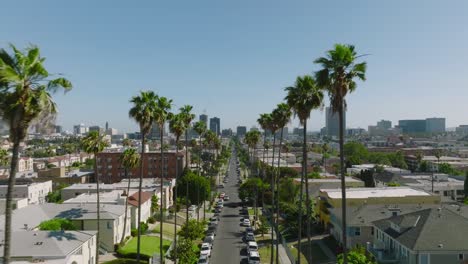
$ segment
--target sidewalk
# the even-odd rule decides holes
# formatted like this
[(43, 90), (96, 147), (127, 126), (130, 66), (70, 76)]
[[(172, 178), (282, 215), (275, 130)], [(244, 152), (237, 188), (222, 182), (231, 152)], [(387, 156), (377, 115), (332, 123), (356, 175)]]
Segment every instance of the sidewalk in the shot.
[(292, 263), (287, 255), (286, 251), (283, 245), (281, 244), (279, 244), (279, 250), (278, 254), (279, 256), (279, 260), (281, 264), (292, 264)]

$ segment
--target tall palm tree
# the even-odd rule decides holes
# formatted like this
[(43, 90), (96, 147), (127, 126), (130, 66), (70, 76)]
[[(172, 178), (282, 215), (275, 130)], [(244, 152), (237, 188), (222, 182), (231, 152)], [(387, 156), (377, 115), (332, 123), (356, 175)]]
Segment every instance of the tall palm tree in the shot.
[(12, 50), (12, 55), (2, 48), (0, 51), (0, 117), (9, 125), (10, 139), (13, 143), (12, 156), (10, 166), (10, 176), (8, 180), (5, 214), (5, 226), (3, 262), (7, 264), (10, 263), (11, 241), (11, 229), (12, 209), (11, 204), (19, 156), (20, 143), (23, 142), (27, 135), (27, 131), (31, 124), (41, 119), (41, 121), (50, 121), (56, 112), (56, 105), (52, 99), (51, 94), (56, 92), (61, 89), (68, 91), (72, 89), (72, 84), (66, 79), (61, 77), (51, 80), (48, 72), (43, 65), (45, 58), (41, 57), (39, 48), (36, 46), (30, 46), (23, 52), (17, 49), (14, 45), (9, 45)]
[[(157, 106), (157, 101), (159, 97), (152, 91), (141, 91), (139, 95), (132, 97), (130, 101), (133, 105), (129, 111), (129, 117), (135, 120), (138, 124), (140, 128), (141, 138), (141, 157), (139, 177), (138, 200), (141, 201), (142, 184), (145, 153), (145, 149), (146, 139), (150, 131), (155, 120), (154, 114), (156, 110)], [(137, 262), (139, 263), (140, 259), (141, 239), (141, 229), (140, 225), (141, 221), (141, 206), (140, 202), (138, 203), (137, 238)]]
[[(173, 115), (169, 123), (169, 128), (171, 132), (175, 135), (176, 139), (176, 160), (178, 160), (179, 142), (182, 135), (186, 130), (186, 126), (184, 113), (178, 113), (180, 114)], [(177, 187), (178, 181), (178, 162), (176, 162), (176, 180), (175, 193), (174, 218), (174, 245), (177, 245), (177, 200), (178, 196), (177, 193), (178, 185)], [(174, 262), (177, 263), (177, 253), (175, 249), (174, 252)], [(187, 210), (188, 212), (188, 207)]]
[(275, 224), (274, 219), (274, 215), (275, 209), (274, 211), (275, 199), (275, 180), (274, 173), (275, 175), (274, 168), (275, 149), (276, 141), (276, 133), (278, 129), (278, 127), (276, 123), (273, 118), (273, 114), (271, 114), (271, 119), (268, 120), (268, 126), (269, 132), (270, 130), (273, 135), (272, 154), (271, 169), (272, 173), (271, 178), (271, 192), (272, 190), (271, 199), (271, 204), (272, 208), (271, 213), (271, 221), (272, 225), (271, 232), (271, 254), (270, 263), (273, 264), (274, 258), (273, 254), (274, 250), (274, 228), (273, 228)]
[(347, 233), (346, 210), (346, 200), (344, 156), (343, 145), (344, 147), (344, 129), (343, 116), (347, 106), (345, 98), (347, 94), (353, 92), (357, 86), (355, 79), (364, 81), (366, 79), (365, 74), (367, 66), (366, 62), (355, 62), (362, 56), (358, 56), (353, 45), (336, 44), (332, 50), (327, 51), (326, 56), (318, 58), (314, 62), (320, 65), (321, 69), (315, 73), (318, 86), (327, 89), (330, 99), (331, 110), (339, 115), (340, 160), (342, 199), (342, 212), (343, 254), (344, 264), (347, 264)]
[[(200, 151), (198, 167), (198, 174), (200, 177), (201, 173), (201, 165), (203, 150), (202, 137), (205, 134), (207, 130), (206, 123), (202, 121), (199, 121), (195, 123), (193, 127), (195, 131), (199, 136), (199, 147)], [(199, 191), (199, 187), (198, 185), (197, 192), (197, 221), (199, 221), (199, 208), (200, 200), (199, 195), (200, 197)]]
[[(268, 145), (267, 144), (266, 139), (268, 126), (269, 120), (271, 118), (270, 114), (266, 113), (262, 114), (260, 114), (260, 116), (257, 120), (257, 121), (262, 129), (263, 129), (263, 147), (262, 164), (262, 168), (263, 168), (262, 173), (262, 177), (264, 180), (265, 174), (266, 165), (265, 161), (265, 157)], [(264, 192), (262, 189), (262, 206), (264, 209)]]
[(83, 138), (81, 143), (82, 143), (83, 150), (87, 153), (92, 153), (94, 156), (94, 170), (96, 185), (97, 209), (97, 230), (96, 239), (97, 243), (96, 248), (96, 262), (97, 264), (99, 259), (100, 237), (100, 203), (99, 174), (97, 168), (97, 154), (103, 151), (105, 147), (109, 146), (108, 141), (104, 140), (104, 135), (100, 135), (98, 131), (90, 131), (88, 135)]
[(124, 150), (120, 157), (120, 162), (124, 170), (125, 177), (128, 181), (126, 196), (125, 207), (125, 212), (123, 230), (122, 236), (120, 241), (121, 245), (124, 241), (125, 237), (125, 232), (127, 224), (128, 199), (131, 183), (131, 178), (128, 173), (129, 170), (137, 167), (140, 161), (140, 157), (138, 153), (135, 149), (131, 148), (129, 148)]
[[(172, 106), (172, 100), (165, 97), (159, 97), (156, 103), (156, 108), (154, 113), (154, 121), (159, 125), (160, 131), (160, 140), (161, 144), (160, 153), (161, 166), (160, 185), (160, 191), (161, 195), (163, 194), (164, 174), (165, 167), (164, 166), (164, 159), (163, 136), (164, 126), (167, 120), (171, 120), (172, 114), (169, 112)], [(163, 216), (164, 204), (167, 198), (165, 197), (161, 203), (160, 210), (161, 219), (160, 220), (160, 263), (164, 263), (163, 260), (163, 240), (162, 236), (163, 232), (163, 221), (164, 223)]]
[(290, 120), (292, 115), (291, 109), (289, 105), (285, 103), (281, 103), (277, 105), (277, 108), (272, 112), (272, 117), (277, 127), (281, 130), (280, 135), (280, 139), (278, 151), (278, 156), (276, 176), (276, 231), (277, 235), (276, 246), (276, 263), (279, 263), (279, 241), (278, 236), (279, 230), (278, 225), (279, 227), (279, 182), (281, 151), (283, 139), (283, 132), (284, 128)]
[[(188, 131), (195, 116), (192, 112), (193, 106), (189, 105), (185, 105), (179, 109), (180, 112), (183, 116), (186, 127), (185, 134), (185, 149), (186, 155), (185, 170), (188, 176), (189, 161), (188, 158), (188, 148), (189, 144), (188, 137)], [(188, 209), (190, 205), (189, 204), (189, 185), (187, 180), (186, 182), (186, 225), (188, 225), (189, 215), (189, 211)], [(188, 233), (187, 236), (188, 238)]]
[(190, 127), (192, 121), (194, 120), (195, 116), (193, 113), (191, 113), (193, 106), (189, 105), (185, 105), (179, 109), (180, 113), (183, 115), (185, 124), (186, 125), (185, 134), (186, 161), (185, 165), (187, 169), (187, 167), (189, 163), (188, 160), (188, 143), (189, 145), (188, 136), (188, 131)]
[(299, 215), (299, 230), (298, 235), (299, 239), (298, 246), (298, 259), (300, 264), (301, 241), (302, 235), (302, 211), (304, 180), (305, 182), (306, 200), (307, 228), (308, 254), (310, 257), (310, 247), (311, 243), (310, 236), (310, 217), (311, 219), (310, 203), (307, 166), (307, 120), (310, 118), (311, 110), (320, 108), (323, 104), (324, 95), (322, 89), (318, 88), (315, 81), (311, 76), (306, 75), (297, 77), (294, 85), (286, 88), (287, 94), (285, 99), (293, 111), (295, 116), (299, 118), (300, 124), (303, 125), (302, 167), (301, 184), (299, 202), (300, 206)]

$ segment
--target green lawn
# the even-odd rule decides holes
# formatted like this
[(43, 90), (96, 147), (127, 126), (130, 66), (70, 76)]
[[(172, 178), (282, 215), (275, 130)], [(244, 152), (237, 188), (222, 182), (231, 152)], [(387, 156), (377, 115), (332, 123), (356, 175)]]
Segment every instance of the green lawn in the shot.
[[(133, 259), (116, 259), (114, 260), (108, 261), (101, 264), (137, 264), (137, 261)], [(140, 260), (140, 264), (148, 264), (148, 261), (142, 260)]]
[[(160, 239), (159, 237), (153, 236), (141, 236), (141, 253), (150, 256), (154, 255), (155, 253), (159, 253)], [(125, 255), (129, 254), (136, 253), (137, 249), (137, 237), (133, 237), (124, 247), (118, 250), (119, 254)], [(163, 239), (163, 249), (164, 253), (166, 252), (169, 247), (171, 243), (171, 241)]]
[[(265, 246), (260, 247), (259, 250), (260, 259), (262, 264), (268, 264), (270, 263), (271, 251), (271, 244), (268, 242), (267, 242), (263, 245)], [(275, 259), (275, 255), (273, 251), (273, 256)]]
[[(297, 258), (298, 251), (296, 247), (289, 247), (289, 248), (291, 252), (295, 258), (296, 260)], [(301, 263), (316, 263), (314, 262), (307, 262), (307, 260), (302, 251), (301, 253)]]
[[(163, 223), (163, 235), (164, 235), (168, 237), (173, 237), (174, 235), (174, 225), (169, 223)], [(156, 233), (159, 234), (160, 230), (160, 226), (158, 223), (155, 228), (152, 231), (152, 233)], [(178, 224), (177, 229), (178, 232), (180, 230), (180, 226)]]

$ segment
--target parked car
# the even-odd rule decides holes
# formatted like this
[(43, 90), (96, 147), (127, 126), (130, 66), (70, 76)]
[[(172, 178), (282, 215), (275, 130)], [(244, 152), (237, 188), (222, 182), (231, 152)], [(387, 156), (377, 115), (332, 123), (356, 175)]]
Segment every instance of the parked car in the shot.
[(258, 251), (258, 244), (254, 241), (250, 241), (249, 243), (248, 241), (247, 249), (247, 253), (250, 254), (250, 252), (255, 251), (259, 252)]
[(250, 227), (251, 224), (249, 219), (245, 218), (247, 219), (244, 219), (242, 223), (244, 225), (242, 226)]
[(218, 216), (214, 216), (210, 218), (211, 223), (212, 222), (217, 221), (219, 221), (219, 217)]
[(224, 184), (220, 184), (219, 186), (218, 184), (218, 188), (224, 188)]
[(209, 259), (207, 255), (200, 255), (200, 257), (198, 263), (199, 264), (209, 264)]
[(253, 233), (253, 228), (251, 227), (246, 227), (245, 230), (245, 234), (249, 233)]
[(253, 251), (249, 253), (248, 258), (248, 264), (260, 264), (260, 256), (258, 252), (259, 251)]
[(202, 243), (200, 251), (201, 256), (202, 255), (207, 255), (209, 258), (211, 255), (211, 247), (209, 243)]
[(228, 195), (225, 195), (224, 200), (224, 201), (228, 201), (230, 199)]
[(255, 237), (254, 237), (253, 233), (249, 233), (244, 236), (244, 241), (247, 243), (253, 241), (255, 241)]
[(211, 245), (211, 248), (214, 242), (214, 236), (208, 236), (208, 235), (204, 238), (203, 243), (207, 243)]

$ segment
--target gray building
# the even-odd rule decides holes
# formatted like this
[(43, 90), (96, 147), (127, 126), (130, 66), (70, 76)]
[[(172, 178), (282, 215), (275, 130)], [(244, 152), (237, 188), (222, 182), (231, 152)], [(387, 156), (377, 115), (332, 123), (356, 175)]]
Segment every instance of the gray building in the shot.
[(464, 135), (468, 134), (468, 125), (458, 125), (460, 126), (456, 127), (456, 133), (463, 135)]
[[(328, 106), (326, 109), (326, 122), (325, 131), (327, 136), (332, 136), (339, 137), (339, 114), (337, 113), (333, 113), (332, 109)], [(343, 127), (345, 132), (343, 133), (346, 133), (346, 112), (344, 112), (343, 115)]]
[(199, 117), (199, 121), (201, 121), (208, 125), (208, 115), (205, 114), (201, 114)]
[(240, 137), (245, 136), (245, 135), (247, 132), (247, 127), (245, 126), (237, 126), (236, 133), (237, 136)]
[(446, 128), (446, 119), (444, 118), (427, 118), (426, 121), (426, 132), (431, 133), (441, 133), (445, 132)]
[(377, 122), (377, 127), (381, 129), (385, 129), (386, 130), (391, 128), (392, 126), (392, 122), (388, 120), (382, 120)]
[(399, 120), (399, 121), (398, 125), (402, 132), (403, 133), (410, 133), (408, 134), (417, 133), (426, 133), (426, 120)]
[(56, 125), (55, 128), (55, 133), (57, 133), (61, 134), (63, 131), (63, 130), (62, 126), (58, 125)]
[(232, 133), (232, 129), (228, 128), (230, 129), (223, 129), (221, 133), (223, 137), (228, 137), (232, 136), (233, 132)]
[(441, 133), (445, 132), (446, 127), (445, 122), (445, 118), (429, 118), (425, 119), (403, 120), (399, 120), (399, 127), (403, 133), (413, 134), (416, 133)]
[(214, 132), (215, 132), (218, 137), (221, 133), (220, 124), (220, 118), (216, 117), (212, 117), (214, 118), (210, 118), (209, 129)]
[(89, 130), (89, 128), (83, 124), (78, 124), (80, 125), (74, 125), (73, 130), (74, 134), (77, 135), (81, 135), (87, 133)]
[(96, 131), (100, 133), (100, 134), (104, 134), (105, 133), (105, 129), (99, 126), (90, 126), (89, 128), (89, 132)]
[[(159, 124), (155, 123), (154, 123), (150, 131), (149, 138), (152, 139), (160, 139), (161, 133), (160, 135), (161, 130)], [(163, 128), (163, 132), (162, 130), (163, 135), (166, 135), (166, 127), (164, 124)]]

